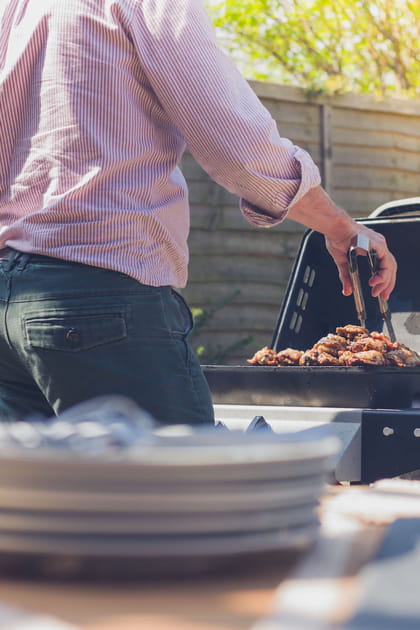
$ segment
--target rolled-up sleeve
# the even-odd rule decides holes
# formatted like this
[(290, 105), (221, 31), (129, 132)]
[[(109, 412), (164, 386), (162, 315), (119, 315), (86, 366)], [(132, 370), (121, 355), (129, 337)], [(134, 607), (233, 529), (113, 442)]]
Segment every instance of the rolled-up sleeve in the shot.
[(263, 227), (278, 223), (284, 219), (289, 208), (311, 188), (320, 184), (319, 170), (308, 153), (280, 134), (275, 121), (231, 61), (217, 46), (213, 27), (202, 0), (144, 0), (135, 3), (132, 32), (136, 48), (145, 74), (165, 113), (182, 135), (190, 152), (207, 173), (219, 184), (241, 198), (240, 207), (246, 219), (252, 224)]

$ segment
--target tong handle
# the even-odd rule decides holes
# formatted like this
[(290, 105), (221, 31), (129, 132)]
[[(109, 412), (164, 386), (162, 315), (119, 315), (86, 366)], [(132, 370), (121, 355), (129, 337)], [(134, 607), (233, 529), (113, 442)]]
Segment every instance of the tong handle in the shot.
[(351, 246), (348, 252), (348, 265), (353, 291), (353, 295), (358, 319), (361, 326), (365, 327), (366, 317), (366, 311), (361, 284), (357, 260), (357, 247)]
[[(396, 336), (392, 325), (391, 318), (391, 313), (389, 309), (388, 302), (379, 296), (377, 297), (382, 318), (386, 325), (388, 330), (389, 336), (392, 342), (396, 342)], [(371, 276), (375, 274), (377, 270), (377, 258), (375, 250), (368, 250), (367, 254), (371, 273)]]
[[(358, 249), (365, 251), (368, 259), (371, 275), (376, 273), (378, 264), (376, 252), (370, 249), (370, 243), (368, 238), (364, 234), (359, 234), (355, 239), (355, 244), (351, 245), (348, 251), (348, 267), (353, 289), (353, 295), (358, 319), (361, 326), (365, 327), (366, 323), (366, 311), (360, 279), (357, 259), (358, 253)], [(392, 342), (396, 342), (396, 337), (391, 320), (391, 314), (388, 306), (388, 302), (380, 297), (378, 297), (378, 301), (380, 312), (388, 331), (389, 336)]]
[[(377, 260), (376, 251), (369, 249), (367, 253), (368, 260), (370, 268), (371, 275), (374, 275), (376, 273), (378, 265)], [(379, 295), (377, 299), (378, 299), (380, 311), (383, 316), (386, 316), (390, 314), (387, 301), (382, 298)]]

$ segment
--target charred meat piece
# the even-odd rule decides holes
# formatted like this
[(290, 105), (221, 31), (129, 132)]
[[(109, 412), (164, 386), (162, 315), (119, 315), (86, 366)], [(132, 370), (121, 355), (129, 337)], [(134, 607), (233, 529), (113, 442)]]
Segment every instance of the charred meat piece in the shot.
[(386, 357), (387, 363), (390, 365), (394, 365), (400, 367), (411, 367), (420, 366), (420, 355), (403, 344), (395, 342), (392, 349), (387, 352)]
[(348, 361), (352, 359), (353, 354), (351, 351), (347, 350), (340, 354), (339, 359), (339, 365), (348, 365)]
[(276, 357), (278, 365), (288, 366), (289, 365), (299, 365), (299, 361), (303, 353), (303, 351), (287, 348), (277, 353)]
[(386, 344), (388, 348), (393, 348), (393, 343), (388, 335), (382, 332), (378, 332), (374, 331), (370, 333), (370, 337), (374, 338), (373, 339), (382, 341)]
[(318, 355), (319, 355), (318, 351), (313, 349), (309, 349), (302, 353), (302, 354), (299, 361), (299, 365), (303, 366), (314, 365), (318, 365)]
[(352, 366), (364, 366), (368, 365), (377, 366), (382, 366), (386, 364), (386, 360), (384, 354), (375, 350), (366, 350), (368, 351), (357, 352), (355, 353), (349, 352), (345, 359), (345, 365)]
[(347, 325), (343, 327), (337, 327), (336, 330), (337, 335), (344, 337), (349, 340), (353, 340), (360, 336), (364, 337), (369, 336), (369, 331), (364, 327), (356, 325)]
[(317, 360), (317, 364), (321, 366), (328, 366), (339, 365), (339, 359), (337, 356), (333, 356), (333, 355), (326, 352), (321, 351), (318, 355)]
[(247, 360), (247, 362), (253, 365), (277, 365), (277, 360), (275, 351), (267, 346), (256, 352), (252, 358)]
[(326, 336), (322, 338), (312, 347), (320, 352), (325, 352), (336, 357), (338, 357), (340, 353), (345, 351), (347, 347), (348, 341), (344, 337), (330, 333)]
[(354, 341), (350, 343), (348, 348), (351, 352), (355, 353), (364, 352), (371, 350), (375, 350), (383, 354), (384, 354), (388, 351), (389, 347), (386, 341), (376, 338), (372, 336), (367, 336), (365, 337), (357, 337)]

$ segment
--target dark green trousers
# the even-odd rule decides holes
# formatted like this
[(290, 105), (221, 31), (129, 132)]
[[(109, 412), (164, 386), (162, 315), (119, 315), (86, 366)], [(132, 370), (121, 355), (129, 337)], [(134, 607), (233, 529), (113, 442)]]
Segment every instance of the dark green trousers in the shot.
[(0, 262), (0, 413), (22, 417), (35, 412), (50, 417), (78, 403), (98, 396), (115, 394), (128, 396), (162, 423), (213, 423), (213, 409), (209, 390), (198, 361), (186, 339), (193, 325), (191, 313), (182, 297), (169, 287), (154, 287), (143, 285), (128, 276), (112, 271), (37, 255), (23, 254), (12, 250)]

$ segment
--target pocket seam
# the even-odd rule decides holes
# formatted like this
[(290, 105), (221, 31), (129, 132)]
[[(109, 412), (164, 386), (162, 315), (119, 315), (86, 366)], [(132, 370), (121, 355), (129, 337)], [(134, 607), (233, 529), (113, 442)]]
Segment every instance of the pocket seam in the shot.
[[(40, 349), (67, 352), (79, 352), (125, 339), (128, 335), (128, 327), (126, 319), (127, 313), (120, 308), (107, 310), (99, 309), (96, 313), (89, 309), (63, 310), (40, 314), (26, 315), (23, 321), (24, 337), (27, 344), (31, 349)], [(72, 331), (81, 333), (81, 337), (72, 341), (68, 334)], [(94, 328), (101, 321), (103, 330), (95, 335)], [(57, 326), (54, 332), (52, 328), (53, 322)], [(35, 327), (38, 332), (38, 340), (35, 334)], [(51, 330), (50, 335), (46, 334), (46, 330)]]

